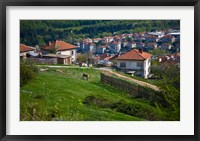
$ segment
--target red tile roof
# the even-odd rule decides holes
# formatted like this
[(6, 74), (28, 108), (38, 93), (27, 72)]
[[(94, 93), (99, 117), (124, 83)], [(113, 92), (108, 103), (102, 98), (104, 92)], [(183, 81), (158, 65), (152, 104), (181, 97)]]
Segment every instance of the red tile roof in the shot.
[(101, 54), (100, 56), (100, 60), (103, 60), (108, 56), (105, 52), (105, 54)]
[(125, 54), (120, 55), (117, 59), (118, 60), (145, 60), (152, 56), (152, 55), (146, 52), (142, 51), (142, 53), (138, 52), (140, 51), (136, 49), (134, 49), (130, 51), (125, 53)]
[(73, 45), (65, 42), (63, 41), (57, 41), (59, 40), (52, 42), (48, 45), (42, 48), (44, 50), (52, 50), (56, 45), (57, 47), (57, 51), (67, 50), (74, 49), (77, 47)]
[(34, 49), (36, 48), (32, 47), (22, 44), (20, 44), (20, 53), (25, 52), (32, 51), (36, 50)]
[(110, 55), (112, 56), (107, 56), (107, 57), (103, 59), (105, 60), (109, 60), (110, 61), (116, 58), (118, 56), (116, 55)]

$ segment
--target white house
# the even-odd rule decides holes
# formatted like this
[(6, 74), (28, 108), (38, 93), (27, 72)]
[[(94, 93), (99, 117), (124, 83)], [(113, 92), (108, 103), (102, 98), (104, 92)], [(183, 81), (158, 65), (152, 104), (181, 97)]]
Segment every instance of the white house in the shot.
[(118, 53), (121, 49), (121, 42), (113, 42), (110, 44), (110, 48), (109, 48), (111, 52), (112, 53)]
[(93, 43), (83, 43), (84, 47), (84, 49), (82, 49), (82, 52), (85, 53), (94, 51), (95, 47), (95, 44)]
[(57, 41), (49, 42), (49, 45), (46, 46), (42, 48), (42, 53), (45, 55), (51, 53), (59, 54), (62, 55), (66, 55), (71, 56), (72, 62), (76, 62), (76, 56), (77, 58), (76, 49), (77, 47), (71, 44), (67, 43), (63, 41), (61, 41), (55, 40)]
[(159, 39), (163, 37), (164, 36), (164, 32), (148, 32), (147, 36), (148, 35), (155, 36)]
[(117, 67), (121, 69), (122, 70), (126, 71), (130, 71), (134, 72), (134, 75), (141, 76), (147, 79), (150, 72), (151, 61), (151, 57), (152, 55), (143, 51), (142, 49), (139, 50), (135, 49), (134, 49), (124, 54), (120, 55), (117, 59)]

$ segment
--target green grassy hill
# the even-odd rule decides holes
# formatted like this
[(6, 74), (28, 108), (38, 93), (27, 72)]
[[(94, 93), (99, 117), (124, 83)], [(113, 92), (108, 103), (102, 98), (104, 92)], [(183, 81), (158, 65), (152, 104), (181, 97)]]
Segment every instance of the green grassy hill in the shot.
[[(100, 83), (100, 71), (93, 69), (65, 68), (49, 68), (48, 71), (40, 72), (36, 78), (20, 89), (20, 120), (23, 121), (31, 120), (40, 121), (60, 120), (63, 121), (125, 121), (154, 120), (169, 120), (167, 114), (168, 113), (166, 109), (161, 109), (158, 107), (151, 105), (146, 101), (141, 99), (135, 99), (132, 97), (121, 91), (106, 85)], [(90, 75), (89, 80), (85, 80), (81, 77), (84, 72)]]

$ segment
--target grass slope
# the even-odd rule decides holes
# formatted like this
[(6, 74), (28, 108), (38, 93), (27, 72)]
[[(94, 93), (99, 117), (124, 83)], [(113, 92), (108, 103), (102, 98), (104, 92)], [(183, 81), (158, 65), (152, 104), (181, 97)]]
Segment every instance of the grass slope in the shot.
[[(98, 70), (90, 69), (68, 68), (58, 68), (60, 69), (53, 68), (49, 69), (49, 70), (45, 72), (40, 72), (37, 77), (28, 84), (21, 88), (20, 93), (20, 119), (23, 121), (31, 120), (40, 121), (49, 121), (53, 120), (64, 121), (126, 121), (130, 120), (131, 121), (146, 120), (141, 117), (131, 116), (123, 112), (118, 112), (121, 110), (117, 110), (107, 107), (103, 108), (97, 105), (89, 104), (83, 104), (84, 99), (89, 96), (93, 96), (103, 98), (107, 100), (112, 103), (116, 103), (120, 101), (123, 101), (127, 103), (138, 103), (151, 110), (155, 111), (159, 114), (161, 109), (156, 108), (141, 100), (134, 99), (129, 96), (123, 92), (106, 85), (100, 83), (100, 74)], [(86, 73), (90, 75), (90, 79), (86, 80), (82, 79), (82, 73)]]

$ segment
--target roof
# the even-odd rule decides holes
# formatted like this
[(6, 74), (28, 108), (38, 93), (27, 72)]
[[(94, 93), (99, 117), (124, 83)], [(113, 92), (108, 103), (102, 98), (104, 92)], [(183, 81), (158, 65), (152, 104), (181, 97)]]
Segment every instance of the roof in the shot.
[(57, 58), (63, 58), (64, 59), (70, 57), (69, 55), (65, 55), (55, 54), (47, 54), (42, 56), (44, 57)]
[(174, 38), (172, 35), (168, 34), (169, 35), (166, 35), (162, 38), (170, 38), (168, 39)]
[(101, 54), (100, 56), (100, 60), (101, 60), (105, 59), (108, 55), (105, 53), (106, 54)]
[(32, 52), (27, 53), (31, 56), (36, 57), (38, 56), (38, 53)]
[(146, 52), (142, 51), (142, 53), (138, 52), (140, 51), (136, 49), (134, 49), (130, 51), (125, 53), (125, 54), (120, 55), (117, 59), (118, 60), (141, 60), (142, 61), (147, 59), (151, 57), (152, 55)]
[(33, 51), (36, 49), (36, 48), (22, 44), (20, 44), (20, 53), (24, 52)]
[(77, 48), (77, 47), (71, 44), (67, 43), (63, 41), (59, 41), (57, 40), (53, 42), (50, 42), (50, 44), (42, 48), (44, 50), (53, 50), (51, 49), (55, 48), (56, 45), (57, 47), (57, 51), (68, 50)]
[(110, 55), (112, 56), (107, 56), (107, 57), (103, 59), (105, 60), (109, 60), (110, 61), (116, 58), (118, 56), (116, 55)]

